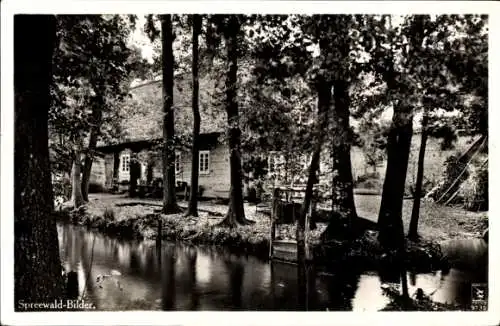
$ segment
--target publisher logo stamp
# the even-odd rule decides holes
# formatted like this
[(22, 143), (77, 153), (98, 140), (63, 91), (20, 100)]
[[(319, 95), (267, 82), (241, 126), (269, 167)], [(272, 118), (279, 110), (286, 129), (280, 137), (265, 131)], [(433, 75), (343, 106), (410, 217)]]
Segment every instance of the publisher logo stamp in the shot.
[(487, 309), (488, 295), (488, 288), (487, 284), (481, 283), (472, 283), (471, 286), (471, 290), (472, 302), (471, 307), (473, 311), (486, 311)]

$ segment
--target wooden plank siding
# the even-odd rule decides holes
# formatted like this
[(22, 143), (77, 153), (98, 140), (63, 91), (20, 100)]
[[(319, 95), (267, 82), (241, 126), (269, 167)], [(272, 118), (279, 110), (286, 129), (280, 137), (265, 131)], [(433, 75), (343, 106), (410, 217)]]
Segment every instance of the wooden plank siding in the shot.
[(107, 190), (111, 189), (113, 185), (114, 167), (115, 162), (114, 161), (114, 154), (112, 153), (110, 154), (106, 154), (104, 159), (105, 161), (105, 189), (107, 189)]
[(105, 189), (106, 187), (106, 176), (105, 161), (104, 157), (101, 157), (97, 155), (95, 155), (93, 161), (91, 169), (91, 172), (89, 180), (89, 185), (93, 186), (97, 186), (98, 188)]
[[(230, 184), (229, 153), (226, 145), (219, 145), (209, 150), (209, 174), (199, 174), (199, 185), (204, 188), (203, 197), (214, 198), (228, 198)], [(191, 151), (180, 151), (181, 163), (180, 170), (176, 174), (176, 181), (191, 183)], [(161, 160), (157, 159), (153, 167), (153, 178), (161, 178), (163, 177)]]
[[(227, 145), (223, 144), (219, 144), (218, 146), (209, 150), (209, 172), (206, 174), (199, 174), (199, 185), (204, 188), (203, 197), (214, 198), (228, 198), (230, 185), (230, 177), (229, 154)], [(184, 151), (180, 153), (181, 155), (181, 170), (176, 175), (176, 180), (191, 183), (191, 159), (192, 155), (190, 151)]]
[[(227, 145), (223, 144), (219, 144), (211, 149), (202, 149), (209, 152), (209, 172), (206, 174), (199, 174), (199, 185), (204, 188), (203, 197), (214, 198), (228, 198), (230, 185), (229, 151)], [(176, 181), (186, 182), (191, 185), (191, 153), (189, 149), (183, 151), (179, 151), (181, 159), (180, 171), (176, 172)], [(108, 161), (105, 181), (106, 189), (109, 189), (112, 183), (113, 169), (113, 155), (111, 154), (106, 156)], [(153, 180), (157, 178), (163, 178), (163, 174), (161, 157), (157, 157), (154, 161), (153, 165), (152, 174)], [(130, 177), (129, 172), (122, 171), (120, 163), (118, 175), (118, 182), (128, 181)], [(144, 183), (147, 177), (146, 168), (148, 163), (144, 161), (140, 161), (141, 165), (141, 174), (140, 178)], [(118, 153), (119, 159), (123, 153), (130, 154), (130, 149), (124, 149)]]

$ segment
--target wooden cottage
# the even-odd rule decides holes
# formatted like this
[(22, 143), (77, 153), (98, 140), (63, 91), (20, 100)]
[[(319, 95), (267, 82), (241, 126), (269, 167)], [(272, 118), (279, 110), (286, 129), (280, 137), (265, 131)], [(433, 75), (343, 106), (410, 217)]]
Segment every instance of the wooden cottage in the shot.
[[(98, 150), (104, 157), (104, 179), (100, 179), (104, 188), (110, 190), (116, 185), (127, 185), (130, 181), (131, 160), (136, 156), (140, 167), (137, 185), (149, 185), (163, 178), (161, 154), (161, 148), (157, 145), (162, 143), (160, 138), (155, 140), (127, 142), (111, 145), (100, 146)], [(200, 138), (199, 165), (199, 184), (203, 191), (203, 196), (211, 198), (227, 198), (230, 186), (229, 163), (229, 153), (227, 145), (221, 141), (221, 133), (201, 133)], [(180, 146), (176, 151), (175, 162), (176, 181), (190, 184), (192, 163), (192, 156), (190, 148)]]
[[(123, 106), (120, 124), (122, 131), (122, 136), (113, 143), (99, 143), (97, 149), (97, 158), (94, 162), (92, 169), (92, 180), (105, 190), (110, 191), (117, 185), (121, 185), (124, 189), (130, 181), (131, 162), (136, 158), (140, 166), (137, 185), (149, 185), (163, 178), (161, 155), (163, 114), (162, 109), (162, 97), (161, 78), (131, 87), (131, 97), (127, 99)], [(204, 77), (200, 82), (200, 107), (201, 119), (199, 165), (199, 184), (203, 191), (203, 196), (211, 198), (227, 198), (230, 186), (229, 179), (229, 161), (228, 148), (224, 141), (222, 133), (225, 125), (225, 117), (223, 109), (213, 106), (211, 102), (213, 86), (213, 81)], [(191, 174), (191, 147), (185, 139), (190, 137), (192, 132), (191, 87), (190, 76), (181, 76), (176, 76), (174, 92), (174, 108), (176, 136), (180, 139), (176, 148), (176, 158), (175, 163), (176, 181), (190, 184)]]
[[(162, 143), (162, 125), (163, 119), (161, 78), (131, 87), (131, 96), (123, 106), (122, 118), (120, 122), (122, 137), (113, 143), (99, 143), (97, 150), (97, 154), (93, 164), (90, 183), (93, 189), (111, 190), (117, 184), (127, 184), (130, 180), (130, 170), (132, 158), (136, 157), (140, 165), (138, 184), (150, 184), (163, 176), (159, 145)], [(200, 79), (200, 110), (201, 116), (199, 183), (203, 190), (203, 196), (211, 198), (227, 198), (230, 186), (229, 149), (223, 137), (226, 123), (226, 114), (224, 109), (213, 104), (215, 80), (205, 77)], [(176, 135), (186, 138), (191, 135), (193, 118), (191, 108), (191, 75), (176, 76), (173, 99)], [(434, 182), (442, 176), (445, 168), (444, 163), (448, 156), (467, 147), (472, 137), (459, 137), (455, 149), (442, 151), (437, 140), (429, 137), (425, 161), (425, 178)], [(362, 148), (352, 146), (351, 153), (352, 172), (355, 183), (368, 173), (377, 175), (375, 188), (381, 190), (386, 164), (384, 159), (373, 169), (367, 165)], [(191, 155), (189, 141), (177, 146), (175, 167), (176, 173), (176, 181), (190, 183), (191, 173)], [(277, 185), (284, 183), (282, 175), (288, 175), (277, 170), (284, 159), (280, 152), (270, 152), (262, 155), (267, 158), (269, 175), (275, 175)], [(413, 135), (407, 179), (409, 183), (414, 182), (420, 143), (420, 135)], [(325, 148), (322, 158), (319, 181), (332, 179), (328, 168), (330, 157), (329, 150)], [(308, 160), (306, 155), (303, 161), (304, 169), (307, 169)]]

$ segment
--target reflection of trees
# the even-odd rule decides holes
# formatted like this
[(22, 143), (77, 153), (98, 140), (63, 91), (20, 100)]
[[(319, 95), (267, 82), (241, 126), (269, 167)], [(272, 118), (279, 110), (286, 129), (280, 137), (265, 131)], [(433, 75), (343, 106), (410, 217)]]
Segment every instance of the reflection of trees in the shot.
[(161, 245), (155, 247), (155, 252), (157, 263), (157, 267), (160, 272), (160, 277), (161, 275), (162, 257), (162, 249)]
[(191, 300), (189, 310), (197, 310), (199, 306), (199, 295), (196, 282), (196, 267), (197, 253), (195, 248), (189, 248), (187, 253), (188, 263), (188, 277), (190, 286)]
[(306, 311), (307, 309), (307, 271), (308, 267), (301, 263), (299, 263), (297, 267), (297, 310), (302, 311)]
[(226, 307), (237, 310), (243, 308), (242, 292), (244, 272), (244, 266), (241, 260), (237, 256), (232, 254), (226, 250), (217, 250), (216, 259), (220, 259), (223, 263), (223, 267), (227, 272), (228, 278), (228, 282), (229, 296), (228, 298), (229, 302), (225, 303)]
[(140, 261), (137, 252), (134, 250), (130, 250), (130, 268), (132, 271), (137, 273), (140, 274)]
[(342, 263), (334, 267), (333, 276), (327, 279), (327, 289), (329, 301), (328, 308), (334, 311), (349, 311), (353, 309), (352, 304), (352, 300), (355, 294), (360, 275), (358, 268), (354, 264), (347, 262)]
[(306, 283), (301, 281), (306, 279), (304, 275), (303, 275), (301, 280), (299, 275), (302, 271), (298, 270), (298, 267), (289, 264), (277, 262), (271, 262), (271, 284), (270, 282), (272, 301), (272, 310), (305, 310), (305, 297), (299, 295), (300, 292), (305, 293), (304, 286)]
[(68, 227), (67, 225), (63, 225), (59, 230), (60, 233), (62, 233), (62, 242), (60, 245), (60, 251), (61, 259), (63, 262), (67, 264), (69, 260), (70, 251), (69, 250), (69, 236)]
[(314, 310), (317, 305), (316, 300), (317, 295), (316, 288), (316, 272), (314, 266), (310, 266), (307, 268), (306, 275), (306, 311), (313, 310)]
[(298, 307), (296, 308), (300, 311), (306, 311), (313, 310), (317, 307), (316, 300), (316, 272), (314, 266), (310, 265), (305, 265), (299, 264), (297, 267), (297, 301)]
[(270, 282), (269, 286), (270, 290), (270, 294), (272, 301), (272, 309), (275, 310), (277, 309), (276, 305), (276, 301), (275, 282), (276, 282), (275, 277), (274, 265), (272, 261), (269, 262), (270, 274)]
[[(396, 258), (389, 260), (381, 262), (378, 272), (381, 282), (382, 283), (392, 283), (401, 284), (403, 293), (402, 292), (403, 296), (408, 297), (408, 284), (407, 271), (405, 267), (404, 261), (402, 258), (396, 257)], [(416, 280), (416, 275), (410, 273), (410, 284), (415, 286)]]
[(235, 309), (239, 309), (243, 308), (242, 299), (242, 292), (244, 271), (244, 267), (242, 263), (238, 261), (234, 261), (226, 260), (225, 263), (229, 273), (229, 284), (232, 304)]
[(70, 241), (69, 242), (69, 251), (68, 249), (69, 259), (68, 261), (69, 265), (69, 271), (76, 271), (77, 269), (76, 262), (76, 258), (78, 255), (76, 245), (76, 237), (77, 233), (73, 232), (71, 232), (68, 236)]
[(175, 252), (175, 248), (170, 248), (166, 247), (165, 250), (165, 260), (162, 260), (162, 310), (175, 310), (175, 299), (176, 295), (175, 282), (175, 265), (176, 261)]
[(397, 268), (395, 264), (391, 262), (381, 262), (381, 263), (378, 270), (379, 278), (380, 276), (381, 283), (399, 283), (400, 281), (400, 272), (399, 268)]
[[(85, 291), (89, 297), (95, 300), (96, 296), (95, 297), (94, 281), (95, 279), (91, 272), (92, 267), (90, 262), (91, 248), (93, 246), (86, 241), (81, 241), (82, 247), (81, 245), (80, 256), (82, 266), (82, 270), (84, 274), (85, 285)], [(86, 240), (87, 238), (83, 238)]]

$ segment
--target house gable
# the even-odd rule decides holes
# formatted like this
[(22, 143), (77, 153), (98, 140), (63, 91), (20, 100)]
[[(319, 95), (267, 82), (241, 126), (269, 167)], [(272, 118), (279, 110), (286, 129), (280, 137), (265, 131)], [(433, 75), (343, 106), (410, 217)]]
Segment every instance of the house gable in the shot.
[[(119, 123), (121, 135), (114, 143), (122, 143), (158, 139), (162, 138), (163, 114), (162, 80), (152, 80), (131, 88), (129, 97), (125, 99), (121, 106), (121, 117)], [(174, 87), (173, 107), (175, 121), (174, 123), (176, 135), (183, 137), (190, 136), (193, 130), (192, 95), (192, 83), (190, 74), (176, 76)], [(200, 132), (204, 134), (224, 131), (226, 120), (225, 109), (213, 102), (215, 87), (215, 82), (207, 76), (201, 76), (200, 81), (200, 96), (199, 103), (201, 119)], [(99, 146), (110, 145), (100, 142)]]

